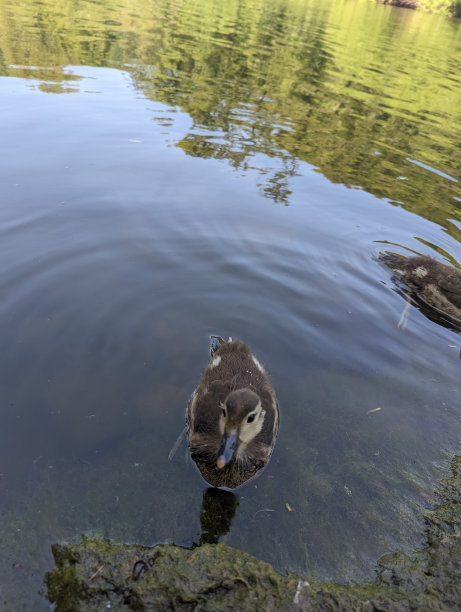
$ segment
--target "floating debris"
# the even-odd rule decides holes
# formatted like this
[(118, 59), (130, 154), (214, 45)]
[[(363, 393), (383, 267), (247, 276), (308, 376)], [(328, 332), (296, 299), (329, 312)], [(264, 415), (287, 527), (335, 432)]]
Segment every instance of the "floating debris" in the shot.
[(264, 508), (259, 510), (254, 513), (254, 518), (258, 513), (263, 512), (274, 512), (274, 509), (268, 508)]
[(100, 574), (103, 569), (105, 565), (103, 564), (94, 572), (90, 578), (88, 578), (88, 582), (90, 582), (94, 579)]

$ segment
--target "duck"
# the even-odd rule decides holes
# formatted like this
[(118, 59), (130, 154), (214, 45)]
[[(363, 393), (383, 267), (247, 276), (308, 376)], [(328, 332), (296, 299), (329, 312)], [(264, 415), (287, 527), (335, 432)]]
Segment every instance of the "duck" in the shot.
[(456, 327), (461, 326), (461, 270), (441, 262), (427, 255), (421, 255), (406, 257), (387, 253), (380, 256), (381, 261), (394, 272), (396, 280), (407, 287), (411, 293), (421, 300), (427, 306), (438, 314), (443, 316)]
[(265, 368), (243, 341), (230, 338), (211, 351), (211, 358), (189, 402), (186, 413), (186, 428), (190, 453), (202, 476), (213, 487), (233, 489), (245, 483), (267, 465), (274, 447), (279, 427), (279, 411), (275, 392)]

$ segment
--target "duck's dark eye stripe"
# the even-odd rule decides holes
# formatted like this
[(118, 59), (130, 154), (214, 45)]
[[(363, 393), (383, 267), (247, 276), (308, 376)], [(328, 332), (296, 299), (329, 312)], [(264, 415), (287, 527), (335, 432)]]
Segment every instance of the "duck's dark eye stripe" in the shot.
[(247, 419), (247, 423), (252, 423), (254, 420), (256, 415), (254, 414), (256, 413), (253, 413), (249, 415)]
[(226, 409), (224, 408), (222, 408), (222, 414), (225, 418), (226, 414)]

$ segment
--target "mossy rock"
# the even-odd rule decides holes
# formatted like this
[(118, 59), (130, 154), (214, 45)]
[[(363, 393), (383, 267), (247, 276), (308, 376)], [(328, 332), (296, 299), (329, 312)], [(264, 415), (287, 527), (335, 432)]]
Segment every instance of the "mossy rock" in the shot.
[(361, 585), (345, 586), (332, 583), (321, 583), (295, 575), (281, 576), (268, 564), (248, 554), (223, 544), (206, 544), (190, 549), (168, 544), (160, 544), (151, 548), (132, 545), (116, 545), (104, 540), (84, 539), (79, 545), (54, 545), (53, 550), (56, 567), (46, 578), (49, 600), (56, 604), (56, 612), (99, 611), (105, 609), (121, 611), (214, 610), (320, 610), (324, 611), (343, 610), (371, 612), (376, 610), (409, 611), (418, 610), (431, 611), (458, 610), (461, 606), (460, 570), (461, 566), (461, 457), (453, 459), (451, 478), (441, 482), (438, 493), (441, 503), (436, 509), (427, 513), (425, 534), (426, 546), (411, 557), (398, 552), (383, 557), (379, 560), (376, 581)]
[(54, 545), (53, 550), (57, 568), (47, 575), (48, 598), (57, 604), (56, 611), (101, 610), (107, 608), (113, 610), (221, 610), (228, 609), (251, 610), (259, 609), (274, 610), (280, 609), (280, 605), (288, 605), (298, 591), (298, 600), (302, 600), (305, 583), (294, 577), (285, 578), (276, 573), (270, 565), (260, 561), (253, 556), (222, 544), (213, 545), (207, 544), (190, 550), (170, 544), (160, 544), (152, 548), (129, 545), (113, 545), (106, 541), (84, 539), (81, 544), (74, 546)]

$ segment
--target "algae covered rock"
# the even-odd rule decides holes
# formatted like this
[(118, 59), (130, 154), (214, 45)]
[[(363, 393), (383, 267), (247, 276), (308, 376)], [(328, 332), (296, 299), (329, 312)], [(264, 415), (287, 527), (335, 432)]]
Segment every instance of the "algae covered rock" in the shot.
[(294, 598), (300, 605), (304, 600), (307, 583), (295, 577), (285, 578), (277, 574), (269, 564), (263, 562), (248, 554), (221, 544), (211, 545), (207, 544), (193, 549), (188, 549), (170, 544), (161, 544), (151, 548), (126, 545), (113, 545), (106, 541), (85, 539), (78, 546), (55, 546), (52, 551), (58, 568), (47, 575), (48, 598), (56, 604), (56, 611), (99, 610), (221, 610), (225, 609), (246, 610), (264, 609), (269, 610), (289, 609)]
[(426, 546), (415, 553), (411, 559), (401, 553), (383, 556), (378, 562), (380, 569), (378, 580), (380, 584), (400, 589), (413, 594), (413, 603), (420, 602), (420, 608), (426, 610), (461, 609), (461, 457), (455, 457), (452, 462), (452, 475), (439, 483), (437, 492), (440, 502), (436, 509), (425, 513), (426, 526), (425, 531)]
[(437, 493), (441, 502), (435, 510), (426, 512), (425, 546), (411, 557), (398, 552), (379, 559), (376, 581), (360, 585), (346, 586), (333, 583), (321, 583), (295, 575), (281, 576), (268, 564), (251, 555), (222, 544), (207, 544), (190, 549), (168, 544), (146, 547), (131, 545), (116, 545), (104, 540), (85, 539), (77, 545), (54, 545), (53, 550), (56, 568), (46, 576), (48, 599), (56, 605), (56, 612), (100, 611), (106, 609), (121, 611), (216, 610), (287, 610), (320, 611), (349, 610), (371, 612), (379, 609), (400, 612), (418, 610), (431, 611), (460, 610), (461, 603), (461, 456), (453, 460), (451, 477), (441, 482)]

